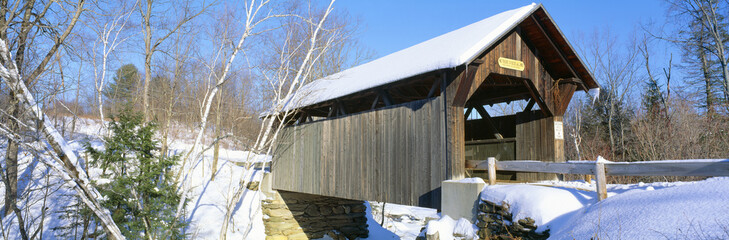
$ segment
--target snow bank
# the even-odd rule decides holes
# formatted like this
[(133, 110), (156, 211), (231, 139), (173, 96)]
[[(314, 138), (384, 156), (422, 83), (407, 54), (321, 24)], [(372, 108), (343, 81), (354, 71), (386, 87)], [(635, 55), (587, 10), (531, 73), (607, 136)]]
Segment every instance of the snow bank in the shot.
[(579, 189), (594, 189), (594, 183), (576, 182), (543, 182), (539, 184), (551, 184), (556, 186), (541, 186), (525, 184), (486, 186), (481, 194), (481, 200), (508, 204), (515, 221), (528, 217), (534, 219), (539, 232), (550, 229), (550, 239), (584, 239), (596, 237), (602, 239), (697, 239), (729, 239), (729, 178), (712, 178), (703, 181), (693, 182), (670, 182), (607, 185), (609, 198), (597, 202), (595, 192)]
[(568, 216), (572, 213), (585, 206), (594, 202), (593, 198), (594, 193), (568, 188), (539, 186), (523, 184), (517, 185), (496, 185), (486, 186), (481, 193), (481, 199), (487, 201), (498, 204), (507, 204), (515, 221), (529, 217), (533, 219), (538, 227), (537, 232), (544, 232), (549, 226), (561, 221), (555, 221), (558, 217)]
[(466, 178), (458, 180), (447, 180), (444, 182), (450, 182), (467, 183), (484, 183), (485, 185), (485, 181), (481, 178), (477, 177), (472, 177), (474, 178)]
[[(410, 240), (415, 240), (420, 235), (422, 235), (421, 231), (428, 221), (440, 219), (440, 216), (436, 209), (427, 208), (388, 203), (385, 206), (385, 222), (383, 225), (386, 230), (395, 234), (399, 239)], [(376, 221), (382, 219), (382, 203), (374, 202), (368, 202), (372, 207), (373, 211), (371, 214), (375, 216), (372, 221), (380, 227), (378, 222)], [(374, 237), (370, 233), (370, 239), (379, 239)], [(370, 230), (372, 234), (372, 224), (370, 224)]]
[[(366, 213), (368, 227), (369, 235), (368, 239), (399, 239), (399, 237), (393, 233), (384, 228), (380, 226), (380, 224), (375, 221), (372, 212), (372, 208), (369, 202), (366, 201), (365, 204), (367, 208)], [(326, 239), (330, 236), (325, 236)]]
[(457, 221), (446, 215), (442, 218), (434, 221), (430, 221), (427, 225), (425, 233), (429, 236), (438, 235), (437, 239), (443, 240), (454, 239), (478, 239), (477, 234), (478, 229), (475, 225), (465, 218), (461, 218)]
[(693, 183), (680, 184), (676, 186), (659, 188), (662, 185), (643, 184), (643, 188), (624, 192), (610, 197), (598, 203), (589, 206), (576, 212), (568, 221), (552, 231), (552, 239), (578, 238), (592, 236), (602, 239), (723, 239), (729, 238), (729, 178), (713, 178)]
[(426, 235), (438, 235), (438, 239), (445, 240), (449, 239), (453, 239), (454, 228), (455, 228), (457, 222), (447, 215), (436, 221), (430, 221), (426, 228)]

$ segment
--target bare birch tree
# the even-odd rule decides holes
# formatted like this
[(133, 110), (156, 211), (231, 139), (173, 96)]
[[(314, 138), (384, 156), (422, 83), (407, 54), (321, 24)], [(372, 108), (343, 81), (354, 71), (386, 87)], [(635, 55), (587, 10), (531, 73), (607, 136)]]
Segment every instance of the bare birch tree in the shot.
[[(91, 184), (86, 172), (80, 167), (78, 159), (76, 155), (67, 144), (65, 140), (51, 124), (47, 119), (46, 115), (42, 112), (40, 106), (35, 100), (28, 90), (4, 41), (0, 38), (0, 77), (9, 88), (14, 97), (22, 107), (28, 110), (28, 117), (35, 122), (46, 141), (46, 142), (56, 155), (52, 158), (56, 162), (47, 162), (47, 164), (60, 174), (63, 179), (73, 183), (73, 188), (85, 204), (97, 216), (111, 239), (124, 239), (119, 229), (114, 222), (108, 210), (102, 207), (97, 200), (103, 198), (99, 193)], [(14, 136), (13, 132), (7, 132), (5, 136)]]
[[(49, 63), (54, 57), (74, 28), (84, 8), (85, 0), (69, 4), (68, 3), (60, 4), (54, 7), (55, 1), (39, 2), (32, 1), (17, 1), (11, 2), (3, 1), (0, 8), (0, 40), (12, 44), (5, 46), (7, 54), (14, 50), (16, 57), (12, 59), (8, 56), (8, 60), (14, 60), (15, 69), (22, 78), (26, 86), (33, 86), (45, 71)], [(6, 174), (5, 179), (6, 189), (5, 202), (6, 216), (15, 207), (17, 195), (17, 176), (19, 143), (9, 137), (6, 154)], [(20, 119), (22, 112), (19, 105), (20, 100), (15, 95), (11, 93), (7, 107), (11, 119), (6, 121), (11, 131), (17, 132), (19, 127), (14, 119)], [(45, 38), (50, 47), (42, 50), (35, 49), (33, 43), (37, 47)], [(38, 54), (39, 58), (31, 62), (29, 55), (33, 53)], [(66, 12), (68, 7), (73, 11)], [(9, 40), (9, 35), (14, 38)]]
[[(288, 16), (284, 14), (279, 15), (269, 12), (267, 8), (271, 0), (257, 1), (254, 0), (245, 2), (245, 16), (242, 34), (232, 51), (229, 57), (225, 62), (221, 73), (217, 74), (215, 70), (215, 61), (209, 65), (210, 73), (207, 80), (214, 83), (208, 90), (205, 95), (201, 110), (201, 119), (196, 137), (191, 148), (187, 151), (182, 159), (182, 164), (177, 175), (179, 189), (183, 192), (183, 196), (178, 206), (176, 218), (180, 216), (184, 207), (184, 203), (186, 200), (186, 193), (189, 186), (189, 181), (185, 181), (186, 177), (181, 179), (179, 178), (183, 175), (187, 175), (192, 170), (192, 166), (188, 166), (187, 162), (192, 161), (191, 159), (197, 159), (202, 152), (198, 148), (203, 138), (211, 108), (216, 95), (228, 78), (227, 76), (237, 55), (243, 50), (244, 44), (248, 38), (257, 34), (256, 27), (272, 18)], [(223, 48), (231, 44), (231, 42), (225, 42), (218, 48), (218, 56), (222, 52)]]
[[(132, 12), (138, 6), (138, 1), (135, 1), (131, 7), (125, 6), (123, 1), (121, 6), (114, 5), (109, 13), (94, 14), (86, 25), (95, 24), (89, 27), (96, 35), (96, 39), (91, 50), (94, 72), (94, 85), (97, 96), (97, 100), (99, 116), (102, 121), (105, 119), (103, 104), (103, 92), (105, 88), (108, 60), (110, 56), (120, 44), (126, 41), (130, 37), (121, 35), (127, 24)], [(98, 53), (100, 58), (101, 64), (100, 69), (96, 69), (99, 67), (96, 63)], [(99, 11), (105, 11), (105, 9), (99, 9)]]
[[(225, 240), (233, 208), (230, 204), (235, 205), (244, 197), (247, 183), (261, 179), (256, 179), (252, 170), (252, 153), (258, 153), (271, 154), (275, 142), (281, 129), (285, 126), (284, 122), (294, 113), (288, 108), (293, 104), (294, 94), (303, 94), (296, 92), (310, 77), (317, 63), (334, 41), (335, 36), (327, 37), (322, 44), (318, 34), (327, 30), (323, 28), (325, 22), (332, 11), (335, 0), (331, 0), (318, 21), (312, 18), (305, 18), (301, 20), (310, 25), (310, 34), (308, 39), (297, 44), (292, 44), (293, 48), (289, 51), (281, 51), (280, 58), (280, 67), (273, 71), (264, 75), (274, 89), (274, 98), (270, 109), (263, 119), (257, 140), (248, 154), (245, 174), (239, 181), (238, 188), (236, 192), (228, 203), (226, 214), (221, 229), (220, 238)], [(294, 61), (293, 57), (303, 52), (301, 61)], [(246, 233), (250, 232), (250, 223), (246, 228)], [(297, 69), (292, 74), (290, 68)]]

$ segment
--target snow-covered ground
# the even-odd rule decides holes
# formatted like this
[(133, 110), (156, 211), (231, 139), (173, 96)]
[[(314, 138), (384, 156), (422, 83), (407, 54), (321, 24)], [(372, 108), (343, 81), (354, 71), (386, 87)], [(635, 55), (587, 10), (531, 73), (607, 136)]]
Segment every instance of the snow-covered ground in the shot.
[[(79, 235), (83, 229), (78, 223), (70, 221), (68, 214), (78, 210), (82, 204), (75, 198), (75, 194), (68, 183), (64, 183), (53, 170), (48, 169), (39, 159), (49, 157), (44, 153), (39, 153), (37, 157), (23, 150), (19, 157), (19, 188), (26, 194), (19, 197), (19, 208), (23, 210), (26, 216), (25, 222), (30, 233), (37, 232), (36, 238), (49, 239), (68, 239)], [(248, 152), (221, 149), (215, 181), (210, 180), (213, 150), (206, 151), (202, 157), (193, 161), (193, 169), (188, 177), (190, 185), (187, 195), (189, 200), (184, 212), (190, 222), (186, 233), (193, 239), (219, 239), (222, 220), (226, 213), (229, 200), (233, 194), (240, 178), (245, 174), (244, 168), (235, 164), (244, 161), (248, 156)], [(234, 213), (227, 234), (228, 239), (264, 239), (265, 235), (260, 207), (260, 191), (246, 191), (241, 201), (233, 206)], [(100, 148), (104, 145), (99, 137), (101, 131), (98, 121), (81, 119), (77, 127), (77, 132), (68, 141), (71, 148), (78, 153), (83, 153), (83, 143), (89, 141), (94, 148)], [(2, 218), (0, 233), (3, 239), (19, 239), (18, 225), (15, 214)], [(172, 141), (170, 149), (179, 154), (189, 149), (192, 141)], [(260, 179), (261, 170), (253, 169), (251, 173), (246, 175), (250, 178)], [(269, 157), (254, 155), (253, 161), (269, 161)], [(5, 193), (4, 184), (0, 184), (0, 201)], [(4, 157), (5, 145), (1, 145), (0, 154)], [(95, 170), (91, 169), (90, 174), (93, 180)], [(97, 231), (103, 231), (97, 226)]]
[[(553, 181), (530, 184), (517, 184), (486, 186), (481, 193), (482, 200), (499, 204), (507, 204), (515, 221), (529, 217), (533, 219), (538, 227), (537, 232), (549, 231), (551, 239), (729, 239), (729, 177), (718, 177), (696, 182), (667, 182), (628, 184), (608, 184), (608, 198), (602, 201), (597, 201), (596, 192), (588, 190), (595, 188), (594, 182), (590, 184), (580, 181), (565, 182)], [(457, 231), (464, 232), (462, 227), (458, 228), (455, 220), (445, 217), (429, 224), (428, 231), (434, 233), (439, 231), (441, 239), (453, 239), (452, 232)]]
[(369, 202), (372, 206), (373, 221), (379, 226), (381, 223), (383, 227), (392, 232), (401, 239), (416, 239), (421, 233), (428, 221), (440, 219), (440, 214), (434, 209), (410, 206), (388, 203), (385, 204), (384, 224), (382, 224), (382, 206), (383, 204), (379, 202)]

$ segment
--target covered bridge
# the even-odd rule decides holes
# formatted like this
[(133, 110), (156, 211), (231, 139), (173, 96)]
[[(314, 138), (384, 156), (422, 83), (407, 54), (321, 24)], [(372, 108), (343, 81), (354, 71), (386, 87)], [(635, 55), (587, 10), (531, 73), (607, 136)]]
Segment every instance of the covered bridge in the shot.
[[(461, 178), (467, 177), (467, 160), (484, 160), (490, 156), (498, 156), (499, 160), (536, 160), (554, 162), (564, 161), (562, 117), (575, 91), (584, 91), (598, 87), (590, 73), (542, 5), (533, 4), (504, 12), (375, 60), (309, 83), (300, 89), (286, 108), (296, 112), (280, 136), (273, 156), (272, 177), (274, 189), (349, 199), (379, 201), (439, 208), (441, 181)], [(520, 100), (529, 102), (515, 114), (491, 117), (488, 106)], [(554, 177), (548, 175), (526, 174), (504, 174), (502, 178), (528, 181)], [(473, 119), (466, 117), (475, 111), (480, 117)]]

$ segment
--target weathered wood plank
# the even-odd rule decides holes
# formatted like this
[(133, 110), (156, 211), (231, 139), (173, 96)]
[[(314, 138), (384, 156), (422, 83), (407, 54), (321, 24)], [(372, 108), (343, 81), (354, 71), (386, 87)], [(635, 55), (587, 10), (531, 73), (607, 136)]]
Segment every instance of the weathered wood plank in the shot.
[(729, 176), (729, 159), (717, 159), (719, 160), (687, 161), (679, 161), (681, 160), (667, 161), (633, 162), (627, 163), (606, 163), (606, 171), (608, 175), (632, 176), (703, 176), (707, 177), (712, 176)]
[(607, 183), (605, 171), (605, 166), (603, 162), (598, 161), (595, 165), (596, 187), (597, 194), (598, 196), (598, 200), (603, 200), (607, 198), (607, 191), (606, 187)]
[(492, 157), (491, 157), (487, 159), (488, 177), (489, 185), (494, 185), (496, 182), (496, 159)]
[[(715, 176), (729, 176), (729, 159), (709, 159), (705, 160), (689, 160), (685, 161), (679, 160), (636, 162), (609, 162), (603, 163), (607, 175), (622, 176), (702, 176), (706, 177)], [(570, 162), (562, 163), (531, 161), (496, 161), (496, 169), (500, 171), (514, 171), (569, 174), (577, 174), (594, 175), (598, 172), (594, 169), (595, 163), (591, 162)], [(469, 169), (476, 169), (487, 170), (489, 169), (487, 160), (470, 160), (466, 162)]]
[[(496, 170), (501, 171), (512, 171), (542, 173), (551, 173), (574, 174), (589, 174), (594, 175), (594, 164), (586, 163), (558, 163), (534, 161), (496, 161)], [(472, 169), (488, 170), (488, 161), (484, 160), (469, 160), (467, 164)]]

